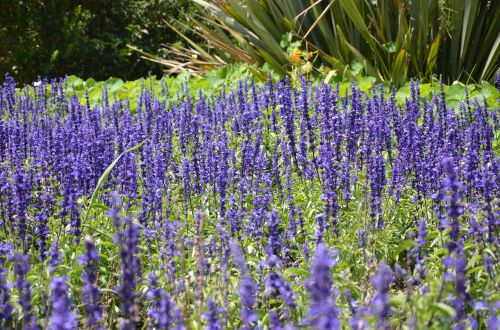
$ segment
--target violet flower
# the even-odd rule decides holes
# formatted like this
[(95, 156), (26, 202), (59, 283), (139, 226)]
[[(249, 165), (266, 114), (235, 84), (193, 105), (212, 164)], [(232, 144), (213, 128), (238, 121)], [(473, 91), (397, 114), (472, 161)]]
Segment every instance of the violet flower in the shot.
[(97, 253), (94, 242), (91, 236), (87, 236), (84, 241), (85, 253), (79, 257), (79, 264), (84, 266), (84, 270), (82, 276), (83, 283), (82, 298), (85, 305), (86, 317), (86, 323), (89, 328), (94, 329), (100, 329), (99, 322), (102, 318), (102, 309), (99, 303), (101, 296), (97, 281), (97, 267), (99, 259), (98, 251)]
[(68, 296), (68, 288), (66, 282), (67, 281), (65, 277), (54, 277), (51, 282), (50, 286), (51, 292), (50, 300), (51, 302), (52, 314), (50, 318), (48, 328), (52, 330), (70, 330), (78, 328), (78, 322), (76, 313), (72, 311), (73, 306)]
[(39, 328), (36, 322), (36, 317), (32, 314), (31, 291), (31, 283), (26, 280), (27, 273), (29, 272), (30, 267), (29, 260), (29, 256), (19, 254), (12, 256), (15, 263), (14, 272), (16, 276), (15, 286), (19, 293), (19, 303), (22, 307), (23, 323), (23, 328), (31, 330), (35, 330), (39, 329)]
[(310, 279), (304, 283), (311, 296), (311, 300), (308, 319), (308, 324), (320, 330), (339, 329), (341, 325), (339, 317), (339, 311), (334, 301), (332, 287), (332, 277), (330, 272), (331, 268), (335, 263), (331, 256), (331, 251), (326, 248), (322, 242), (317, 247), (312, 266)]
[(219, 315), (221, 312), (221, 307), (216, 304), (218, 303), (214, 302), (211, 298), (208, 298), (207, 306), (207, 310), (202, 316), (206, 323), (205, 329), (208, 330), (220, 330), (223, 328), (219, 319)]
[(390, 287), (395, 279), (394, 273), (389, 266), (382, 262), (379, 266), (377, 273), (372, 279), (372, 283), (375, 289), (376, 289), (376, 293), (372, 301), (373, 307), (373, 311), (377, 319), (377, 328), (388, 328), (388, 321), (391, 314), (391, 308), (389, 302), (390, 295), (389, 294)]

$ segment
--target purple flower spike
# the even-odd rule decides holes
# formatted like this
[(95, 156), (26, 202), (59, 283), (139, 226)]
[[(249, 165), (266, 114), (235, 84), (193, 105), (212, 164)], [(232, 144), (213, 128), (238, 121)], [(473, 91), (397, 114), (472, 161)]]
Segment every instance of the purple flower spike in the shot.
[(50, 318), (49, 325), (49, 330), (70, 330), (79, 328), (76, 314), (72, 310), (72, 304), (67, 294), (68, 290), (65, 277), (54, 277), (51, 282), (50, 286), (51, 292), (50, 300), (51, 302), (52, 314)]
[(147, 299), (152, 302), (151, 306), (149, 310), (150, 326), (151, 329), (165, 330), (174, 329), (183, 329), (183, 324), (182, 315), (170, 298), (170, 297), (164, 289), (158, 287), (157, 278), (153, 273), (149, 274), (150, 284), (150, 288), (146, 294)]
[(10, 292), (9, 294), (10, 285), (6, 281), (6, 273), (4, 267), (4, 263), (8, 254), (10, 254), (12, 247), (7, 244), (0, 244), (0, 327), (4, 327), (7, 328), (11, 325), (13, 308), (10, 304)]
[(31, 283), (26, 280), (27, 273), (29, 272), (30, 267), (29, 260), (29, 256), (19, 254), (15, 254), (13, 258), (15, 262), (14, 271), (16, 275), (16, 279), (15, 284), (16, 288), (19, 292), (19, 303), (22, 307), (23, 319), (23, 328), (31, 330), (35, 330), (39, 329), (36, 323), (36, 317), (32, 314), (31, 291)]
[(205, 330), (221, 330), (222, 326), (219, 319), (219, 315), (221, 311), (221, 308), (210, 298), (208, 298), (208, 300), (207, 304), (208, 308), (207, 312), (203, 314), (203, 318), (206, 322)]
[(96, 251), (94, 242), (91, 236), (87, 236), (84, 241), (85, 253), (80, 256), (79, 263), (84, 266), (84, 271), (82, 275), (83, 282), (82, 299), (85, 305), (86, 317), (86, 322), (90, 329), (99, 328), (98, 323), (102, 317), (102, 309), (99, 304), (100, 298), (100, 291), (97, 284), (97, 265), (99, 258), (98, 252)]
[(460, 227), (459, 226), (459, 217), (464, 212), (463, 208), (460, 203), (461, 196), (460, 193), (462, 185), (458, 180), (456, 170), (452, 158), (446, 158), (444, 161), (444, 169), (446, 174), (446, 178), (445, 185), (449, 193), (448, 200), (449, 200), (449, 204), (447, 208), (448, 214), (451, 221), (450, 238), (453, 243), (458, 239)]
[(120, 248), (120, 255), (122, 263), (121, 281), (118, 290), (120, 297), (120, 309), (122, 316), (120, 323), (121, 330), (128, 329), (134, 329), (138, 318), (137, 314), (138, 298), (136, 291), (136, 287), (141, 277), (141, 269), (140, 260), (138, 256), (139, 230), (139, 226), (135, 224), (128, 218), (125, 221), (126, 228), (117, 234), (116, 240)]
[(317, 247), (311, 271), (311, 278), (304, 284), (311, 295), (311, 301), (308, 319), (308, 324), (320, 330), (339, 329), (341, 324), (339, 318), (339, 312), (332, 296), (332, 279), (330, 271), (335, 262), (331, 257), (331, 252), (325, 247), (323, 243), (319, 243)]
[(233, 240), (231, 243), (231, 249), (233, 257), (240, 270), (241, 276), (239, 283), (239, 288), (238, 292), (240, 297), (241, 305), (241, 316), (244, 324), (243, 329), (254, 329), (258, 319), (257, 315), (254, 309), (256, 301), (256, 296), (257, 289), (245, 265), (245, 260), (241, 250)]
[(377, 274), (372, 278), (372, 283), (377, 292), (372, 302), (373, 304), (373, 311), (377, 318), (377, 327), (383, 329), (388, 328), (388, 320), (391, 314), (391, 311), (389, 301), (389, 289), (395, 278), (394, 274), (390, 267), (384, 263), (380, 263)]

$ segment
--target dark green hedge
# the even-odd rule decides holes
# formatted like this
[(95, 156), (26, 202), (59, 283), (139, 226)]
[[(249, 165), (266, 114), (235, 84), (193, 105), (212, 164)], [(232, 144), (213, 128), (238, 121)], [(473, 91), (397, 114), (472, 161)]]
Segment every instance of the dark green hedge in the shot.
[(11, 73), (19, 83), (33, 82), (39, 76), (54, 77), (73, 74), (85, 77), (92, 77), (99, 80), (112, 76), (130, 80), (146, 75), (150, 72), (157, 74), (161, 73), (161, 68), (150, 62), (140, 60), (139, 55), (127, 48), (127, 43), (157, 54), (162, 52), (161, 43), (171, 43), (180, 42), (178, 35), (167, 28), (163, 21), (172, 21), (172, 18), (182, 19), (181, 12), (193, 12), (194, 8), (189, 0), (24, 0), (1, 0), (0, 21), (0, 74)]

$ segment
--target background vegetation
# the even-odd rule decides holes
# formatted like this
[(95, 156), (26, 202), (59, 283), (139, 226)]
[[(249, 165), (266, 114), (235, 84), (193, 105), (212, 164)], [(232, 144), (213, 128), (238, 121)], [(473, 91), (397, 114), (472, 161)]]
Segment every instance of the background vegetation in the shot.
[[(200, 35), (211, 44), (216, 44), (211, 53), (203, 53), (199, 46), (193, 45), (193, 52), (204, 57), (210, 62), (224, 64), (230, 61), (244, 61), (269, 66), (283, 76), (300, 64), (302, 72), (312, 71), (311, 62), (316, 69), (325, 66), (337, 70), (336, 75), (348, 76), (355, 66), (362, 66), (364, 74), (375, 77), (379, 81), (388, 81), (401, 86), (410, 76), (426, 80), (438, 77), (449, 83), (458, 80), (466, 82), (493, 81), (500, 53), (500, 2), (487, 0), (378, 0), (374, 1), (362, 0), (317, 1), (307, 0), (288, 1), (284, 0), (220, 0), (214, 1), (192, 0), (204, 9), (206, 14), (191, 17), (192, 32)], [(293, 55), (304, 55), (304, 51), (313, 55), (306, 60)]]
[(181, 38), (164, 23), (170, 21), (175, 17), (179, 17), (181, 12), (187, 13), (197, 10), (190, 0), (123, 0), (119, 1), (105, 0), (49, 0), (45, 1), (33, 0), (20, 1), (16, 0), (2, 0), (0, 15), (0, 73), (2, 78), (7, 71), (20, 83), (33, 82), (38, 76), (47, 77), (56, 77), (73, 74), (100, 80), (113, 76), (125, 79), (136, 79), (143, 76), (147, 76), (150, 71), (157, 75), (162, 73), (161, 67), (150, 62), (141, 60), (138, 54), (125, 46), (128, 42), (142, 49), (159, 54), (164, 57), (170, 56), (161, 44), (165, 43), (172, 44), (181, 42)]
[[(492, 1), (454, 0), (326, 0), (54, 1), (3, 1), (0, 5), (0, 113), (0, 329), (234, 329), (407, 329), (499, 329), (500, 287), (499, 239), (500, 153), (499, 91), (490, 82), (498, 68), (499, 3)], [(164, 69), (167, 76), (142, 78), (150, 72), (160, 75)]]
[(442, 79), (449, 84), (457, 80), (467, 83), (493, 82), (499, 64), (500, 48), (500, 2), (488, 0), (384, 0), (296, 1), (274, 0), (153, 0), (99, 1), (95, 0), (27, 1), (4, 0), (0, 14), (0, 73), (10, 72), (19, 83), (33, 82), (38, 76), (57, 77), (71, 74), (103, 81), (111, 76), (132, 80), (152, 74), (175, 73), (187, 69), (193, 72), (204, 73), (216, 67), (242, 62), (254, 64), (253, 73), (265, 80), (263, 72), (272, 70), (282, 78), (289, 74), (296, 82), (300, 74), (314, 74), (341, 82), (361, 76), (372, 76), (378, 81), (400, 86), (412, 76), (428, 82), (434, 79)]
[(124, 82), (116, 77), (103, 83), (71, 76), (55, 81), (42, 80), (19, 89), (10, 77), (0, 87), (0, 314), (0, 329), (149, 329), (284, 329), (393, 329), (400, 328), (463, 329), (498, 329), (499, 274), (498, 251), (499, 142), (498, 91), (486, 83), (480, 91), (461, 85), (419, 84), (415, 82), (389, 94), (385, 88), (373, 88), (374, 77), (334, 86), (303, 80), (300, 89), (293, 89), (287, 80), (254, 84), (243, 65), (213, 71), (205, 78), (190, 78), (187, 72), (171, 77)]

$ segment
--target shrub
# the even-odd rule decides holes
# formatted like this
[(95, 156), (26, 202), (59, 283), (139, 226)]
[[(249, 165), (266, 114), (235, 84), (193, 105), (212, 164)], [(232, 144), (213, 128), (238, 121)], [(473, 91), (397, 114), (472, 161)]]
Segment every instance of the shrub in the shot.
[(150, 1), (140, 0), (107, 1), (93, 0), (59, 0), (41, 1), (29, 0), (25, 1), (5, 0), (0, 14), (0, 73), (10, 72), (19, 82), (31, 82), (39, 76), (56, 77), (68, 74), (104, 79), (110, 76), (116, 76), (126, 79), (134, 79), (147, 75), (149, 71), (159, 75), (162, 69), (153, 63), (140, 60), (138, 54), (127, 48), (126, 44), (131, 43), (142, 49), (168, 56), (163, 50), (162, 42), (172, 43), (180, 42), (180, 37), (163, 23), (179, 15), (179, 11), (190, 12), (196, 8), (187, 0)]
[(430, 79), (434, 74), (449, 82), (456, 80), (492, 80), (497, 67), (500, 50), (497, 33), (500, 28), (500, 6), (498, 2), (485, 0), (477, 1), (472, 0), (420, 1), (398, 0), (355, 1), (351, 0), (327, 1), (247, 0), (243, 1), (227, 0), (209, 1), (193, 0), (211, 15), (193, 17), (193, 24), (206, 39), (219, 47), (218, 55), (235, 60), (244, 60), (249, 62), (266, 63), (283, 76), (293, 60), (279, 44), (284, 33), (291, 32), (308, 48), (318, 51), (320, 58), (316, 65), (327, 65), (342, 72), (355, 61), (363, 64), (366, 73), (375, 77), (380, 81), (389, 80), (399, 86), (410, 76)]

